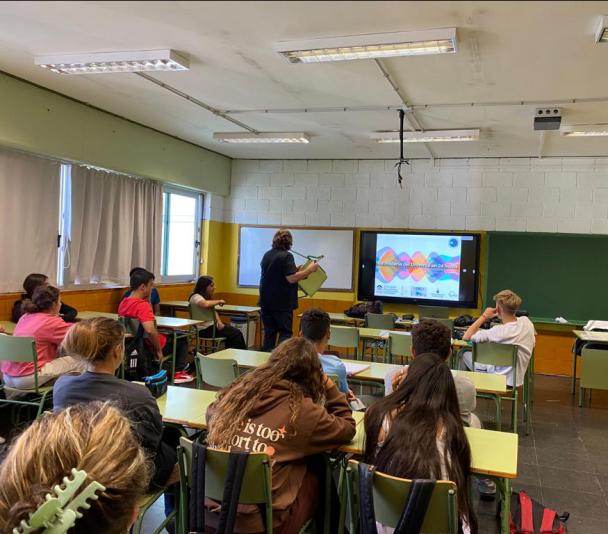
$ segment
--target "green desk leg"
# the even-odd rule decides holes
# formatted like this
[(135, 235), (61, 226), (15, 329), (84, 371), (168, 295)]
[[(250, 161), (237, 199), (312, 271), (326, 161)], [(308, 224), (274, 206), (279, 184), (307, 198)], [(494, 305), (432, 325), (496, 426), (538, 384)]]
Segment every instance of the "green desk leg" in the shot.
[(511, 492), (511, 485), (510, 480), (505, 478), (506, 479), (502, 479), (503, 483), (503, 501), (501, 521), (501, 534), (509, 534), (510, 530), (510, 514)]
[(576, 390), (576, 360), (577, 356), (575, 351), (573, 349), (573, 356), (572, 377), (572, 394), (574, 397)]

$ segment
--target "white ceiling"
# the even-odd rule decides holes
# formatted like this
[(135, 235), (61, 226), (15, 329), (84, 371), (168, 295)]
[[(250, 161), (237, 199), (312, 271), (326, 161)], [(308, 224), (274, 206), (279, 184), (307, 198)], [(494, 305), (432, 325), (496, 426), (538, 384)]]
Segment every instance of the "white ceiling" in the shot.
[[(171, 48), (191, 55), (191, 71), (150, 75), (221, 110), (299, 109), (313, 107), (400, 105), (400, 101), (371, 59), (295, 66), (271, 51), (274, 41), (447, 27), (457, 27), (459, 46), (457, 54), (389, 59), (384, 62), (410, 104), (437, 104), (539, 101), (606, 97), (606, 102), (562, 105), (564, 124), (608, 123), (608, 44), (594, 44), (594, 34), (601, 15), (608, 14), (608, 2), (119, 2), (6, 2), (0, 2), (0, 70), (232, 157), (245, 158), (392, 158), (398, 156), (398, 145), (380, 145), (368, 138), (372, 130), (397, 129), (397, 111), (301, 113), (237, 113), (234, 117), (259, 131), (308, 131), (313, 138), (309, 145), (225, 145), (212, 140), (213, 131), (240, 131), (238, 127), (133, 74), (61, 76), (34, 66), (33, 55)], [(431, 107), (415, 111), (423, 127), (430, 129), (481, 127), (480, 142), (430, 144), (435, 157), (537, 156), (540, 134), (532, 129), (534, 105), (494, 106)], [(608, 138), (563, 138), (556, 132), (546, 133), (543, 156), (608, 155)], [(408, 144), (407, 157), (429, 157), (425, 146)]]

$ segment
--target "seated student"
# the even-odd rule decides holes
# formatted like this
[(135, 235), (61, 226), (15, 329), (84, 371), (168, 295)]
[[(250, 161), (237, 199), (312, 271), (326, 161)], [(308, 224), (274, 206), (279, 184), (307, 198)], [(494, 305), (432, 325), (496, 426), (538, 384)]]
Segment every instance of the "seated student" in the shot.
[[(39, 386), (51, 381), (61, 375), (71, 373), (80, 373), (84, 371), (84, 367), (81, 362), (69, 356), (58, 357), (57, 350), (67, 333), (73, 325), (59, 318), (59, 311), (61, 306), (60, 293), (57, 288), (46, 285), (41, 285), (35, 289), (31, 300), (25, 298), (21, 307), (24, 313), (19, 320), (12, 335), (19, 337), (33, 337), (36, 343), (38, 382)], [(20, 389), (33, 389), (35, 384), (33, 363), (13, 362), (3, 362), (2, 369), (4, 383), (9, 387)]]
[[(318, 479), (310, 464), (311, 456), (333, 449), (349, 442), (355, 436), (355, 422), (345, 397), (322, 371), (317, 352), (312, 344), (304, 338), (291, 338), (280, 345), (273, 351), (267, 363), (241, 376), (219, 393), (218, 398), (208, 409), (207, 416), (209, 427), (208, 441), (211, 446), (226, 449), (251, 451), (255, 442), (257, 452), (266, 452), (272, 459), (272, 472), (273, 524), (275, 534), (289, 534), (297, 531), (317, 512)], [(239, 506), (235, 532), (259, 533), (264, 531), (262, 516), (257, 506)], [(216, 525), (219, 514), (212, 507), (208, 512), (208, 525)]]
[[(419, 479), (450, 480), (457, 485), (458, 510), (464, 533), (477, 533), (477, 526), (468, 490), (471, 453), (457, 406), (456, 390), (451, 372), (441, 356), (429, 353), (418, 355), (409, 366), (407, 376), (393, 393), (370, 406), (366, 411), (364, 420), (366, 437), (365, 452), (365, 461), (383, 473), (401, 478)], [(391, 528), (378, 524), (378, 534), (387, 534), (393, 532)]]
[[(17, 323), (24, 312), (22, 309), (22, 304), (25, 299), (31, 300), (35, 289), (40, 286), (49, 286), (48, 278), (45, 274), (33, 273), (27, 276), (22, 284), (25, 291), (20, 300), (17, 301), (13, 304), (11, 321)], [(75, 322), (78, 313), (76, 309), (62, 302), (58, 316), (67, 322)]]
[(330, 317), (326, 312), (318, 308), (312, 308), (305, 311), (301, 317), (300, 326), (300, 335), (307, 339), (314, 345), (319, 357), (324, 373), (328, 375), (335, 375), (338, 379), (338, 387), (341, 392), (346, 394), (350, 405), (353, 410), (365, 409), (365, 406), (361, 400), (357, 398), (348, 385), (346, 368), (340, 357), (333, 355), (327, 355), (323, 354), (327, 347), (330, 336)]
[[(156, 315), (160, 315), (160, 296), (156, 287), (153, 287), (149, 298), (155, 316)], [(131, 277), (135, 271), (145, 271), (147, 270), (141, 267), (134, 267), (129, 273), (129, 277)], [(123, 299), (131, 296), (132, 290), (130, 289), (123, 294)]]
[[(444, 325), (432, 319), (424, 319), (414, 326), (411, 333), (412, 337), (412, 358), (416, 358), (417, 354), (432, 353), (440, 356), (446, 363), (451, 354), (451, 334), (449, 329)], [(461, 375), (455, 375), (454, 379), (457, 395), (461, 419), (465, 425), (481, 428), (480, 420), (473, 412), (476, 407), (476, 390), (474, 384), (467, 378)], [(401, 370), (389, 372), (385, 377), (385, 395), (389, 394), (398, 387), (407, 374), (409, 366), (405, 365)]]
[[(225, 304), (225, 300), (214, 300), (213, 295), (215, 290), (214, 279), (210, 276), (201, 276), (198, 279), (192, 293), (189, 298), (189, 302), (191, 306), (197, 306), (204, 309), (212, 308), (216, 306), (221, 306)], [(243, 335), (239, 329), (230, 325), (224, 325), (216, 311), (215, 315), (216, 337), (226, 337), (225, 348), (247, 349)], [(212, 337), (213, 333), (213, 324), (210, 322), (200, 325), (199, 335), (202, 337)]]
[(106, 318), (99, 317), (81, 321), (73, 326), (62, 343), (62, 347), (66, 353), (81, 361), (86, 367), (86, 372), (78, 376), (71, 375), (59, 377), (54, 387), (53, 398), (53, 410), (60, 410), (72, 405), (94, 401), (114, 401), (133, 423), (135, 432), (140, 442), (155, 466), (152, 481), (158, 486), (165, 486), (177, 462), (176, 448), (179, 442), (179, 432), (176, 437), (169, 432), (164, 432), (161, 417), (156, 400), (145, 386), (126, 381), (115, 376), (116, 371), (124, 361), (124, 329), (118, 321)]
[(88, 499), (89, 508), (80, 508), (81, 517), (70, 530), (70, 534), (106, 534), (128, 532), (138, 513), (138, 504), (147, 488), (148, 480), (147, 461), (128, 420), (115, 408), (107, 404), (92, 403), (75, 406), (53, 414), (47, 413), (30, 425), (15, 441), (0, 468), (0, 533), (12, 532), (44, 503), (46, 494), (51, 494), (54, 498), (53, 488), (63, 483), (64, 477), (72, 478), (71, 468), (87, 472), (87, 477), (75, 496), (84, 490), (90, 482), (96, 481), (107, 489), (96, 493), (98, 500)]
[[(153, 353), (158, 361), (163, 361), (163, 356), (172, 355), (173, 346), (172, 342), (167, 343), (167, 337), (163, 334), (159, 333), (156, 327), (155, 318), (149, 298), (154, 284), (154, 274), (144, 270), (136, 270), (130, 278), (131, 295), (120, 302), (118, 309), (118, 315), (122, 317), (135, 318), (139, 320), (148, 337)], [(188, 348), (188, 341), (184, 338), (179, 338), (176, 344), (176, 362), (175, 383), (184, 383), (194, 380), (194, 376), (185, 371)]]
[[(535, 331), (533, 323), (526, 317), (516, 317), (515, 313), (519, 308), (522, 301), (520, 297), (510, 290), (503, 290), (494, 296), (496, 308), (487, 308), (483, 313), (466, 331), (463, 336), (463, 340), (469, 340), (476, 343), (489, 342), (512, 344), (518, 346), (517, 378), (513, 381), (512, 366), (496, 366), (479, 364), (475, 364), (475, 370), (507, 375), (507, 385), (512, 386), (521, 386), (535, 345)], [(498, 324), (487, 330), (480, 329), (483, 324), (496, 316), (500, 318), (502, 324)], [(466, 351), (462, 359), (467, 369), (473, 370), (471, 351)]]

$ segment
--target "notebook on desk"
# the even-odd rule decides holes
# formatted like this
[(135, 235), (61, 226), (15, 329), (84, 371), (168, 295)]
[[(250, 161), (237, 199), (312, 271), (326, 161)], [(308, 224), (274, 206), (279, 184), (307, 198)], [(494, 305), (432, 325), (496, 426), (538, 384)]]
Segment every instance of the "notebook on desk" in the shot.
[(357, 364), (346, 362), (344, 362), (344, 363), (346, 370), (347, 376), (352, 376), (362, 372), (363, 371), (369, 368), (371, 366), (368, 364)]

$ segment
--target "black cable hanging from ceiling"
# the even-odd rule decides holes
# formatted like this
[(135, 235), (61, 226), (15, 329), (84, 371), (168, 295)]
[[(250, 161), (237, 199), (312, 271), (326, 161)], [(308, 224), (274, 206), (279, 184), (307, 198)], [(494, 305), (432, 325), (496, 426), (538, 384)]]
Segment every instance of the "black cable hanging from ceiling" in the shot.
[(400, 187), (403, 188), (403, 178), (401, 174), (401, 168), (404, 163), (408, 165), (410, 164), (408, 160), (404, 158), (404, 121), (405, 113), (403, 109), (399, 109), (399, 113), (400, 127), (399, 131), (400, 147), (400, 159), (395, 165), (397, 168), (398, 179), (397, 180)]

